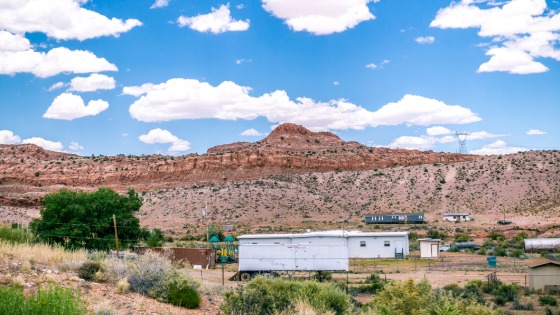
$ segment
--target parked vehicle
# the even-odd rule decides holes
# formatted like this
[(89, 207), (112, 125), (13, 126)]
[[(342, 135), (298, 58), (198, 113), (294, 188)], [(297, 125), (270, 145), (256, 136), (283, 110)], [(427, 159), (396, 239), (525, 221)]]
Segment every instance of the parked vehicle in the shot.
[(449, 244), (445, 244), (441, 246), (440, 247), (440, 252), (446, 252), (450, 251), (451, 247), (451, 245)]

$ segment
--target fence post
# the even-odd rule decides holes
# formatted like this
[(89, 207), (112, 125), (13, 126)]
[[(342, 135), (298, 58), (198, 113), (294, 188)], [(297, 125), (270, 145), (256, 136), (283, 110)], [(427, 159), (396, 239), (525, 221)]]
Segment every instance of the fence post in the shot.
[(417, 257), (414, 257), (414, 270), (417, 271)]

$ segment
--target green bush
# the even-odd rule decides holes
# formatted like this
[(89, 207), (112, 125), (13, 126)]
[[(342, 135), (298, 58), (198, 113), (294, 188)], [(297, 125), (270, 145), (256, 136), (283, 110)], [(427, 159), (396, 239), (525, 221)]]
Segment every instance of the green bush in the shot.
[(23, 287), (13, 285), (10, 287), (0, 287), (0, 314), (30, 314), (53, 315), (71, 315), (86, 314), (86, 309), (85, 304), (80, 298), (78, 294), (74, 294), (71, 289), (65, 289), (58, 286), (52, 286), (46, 289), (38, 287), (37, 291), (26, 296), (23, 291)]
[(539, 304), (544, 306), (545, 305), (553, 306), (557, 306), (558, 304), (557, 300), (552, 296), (548, 295), (544, 296), (540, 296), (539, 299)]
[(115, 283), (121, 279), (127, 278), (131, 290), (162, 301), (189, 308), (194, 308), (198, 307), (200, 300), (198, 293), (199, 284), (187, 275), (186, 271), (182, 269), (176, 269), (166, 257), (150, 252), (140, 255), (127, 255), (123, 260), (115, 259), (108, 259), (104, 261), (105, 273), (109, 280)]
[(99, 271), (101, 270), (101, 265), (99, 262), (91, 261), (87, 261), (89, 262), (84, 262), (78, 269), (78, 276), (83, 279), (89, 281), (93, 280), (95, 278), (95, 274)]
[(176, 278), (168, 282), (167, 287), (167, 301), (171, 304), (184, 307), (189, 309), (193, 309), (198, 308), (201, 300), (199, 295), (194, 286), (190, 282), (180, 278)]
[(259, 314), (271, 314), (294, 311), (297, 302), (303, 302), (308, 304), (319, 313), (349, 314), (354, 307), (351, 297), (335, 285), (331, 283), (320, 283), (312, 281), (293, 281), (285, 279), (276, 278), (272, 279), (261, 277), (257, 277), (251, 281), (244, 287), (240, 287), (234, 291), (226, 292), (224, 301), (221, 307), (222, 311), (226, 314), (242, 314), (246, 315)]
[(0, 226), (0, 239), (5, 240), (13, 244), (16, 243), (25, 243), (33, 241), (33, 235), (28, 231), (23, 229), (19, 229), (17, 225), (15, 226), (4, 225), (6, 226)]

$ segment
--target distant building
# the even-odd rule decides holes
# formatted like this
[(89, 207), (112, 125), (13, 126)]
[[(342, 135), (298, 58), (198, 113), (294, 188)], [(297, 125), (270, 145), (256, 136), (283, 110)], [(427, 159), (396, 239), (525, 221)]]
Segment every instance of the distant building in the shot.
[(443, 216), (443, 220), (446, 221), (462, 222), (471, 220), (470, 217), (469, 213), (444, 213)]
[(366, 224), (375, 224), (408, 223), (424, 223), (425, 221), (424, 217), (424, 213), (387, 213), (385, 214), (376, 214), (366, 215), (364, 219)]
[(420, 246), (420, 257), (423, 258), (435, 258), (439, 257), (440, 253), (440, 244), (441, 240), (439, 239), (425, 238), (421, 239), (418, 239)]
[(560, 290), (560, 262), (545, 259), (541, 259), (528, 263), (528, 285), (530, 289), (549, 291), (555, 291)]
[(532, 238), (530, 239), (524, 239), (525, 249), (526, 251), (533, 250), (548, 250), (556, 248), (560, 248), (560, 238)]

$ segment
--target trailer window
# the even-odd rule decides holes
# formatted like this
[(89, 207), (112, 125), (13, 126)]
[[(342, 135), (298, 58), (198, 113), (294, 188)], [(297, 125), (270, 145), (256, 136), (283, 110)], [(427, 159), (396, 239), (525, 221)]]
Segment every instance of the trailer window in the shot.
[(366, 241), (360, 241), (360, 247), (366, 247)]
[(390, 241), (384, 241), (384, 246), (386, 247), (390, 247)]

